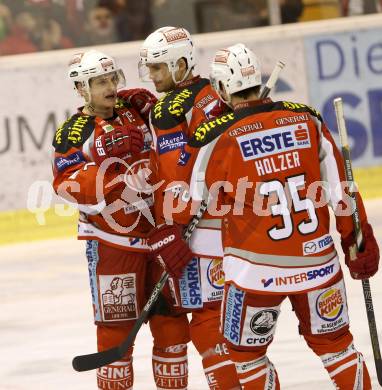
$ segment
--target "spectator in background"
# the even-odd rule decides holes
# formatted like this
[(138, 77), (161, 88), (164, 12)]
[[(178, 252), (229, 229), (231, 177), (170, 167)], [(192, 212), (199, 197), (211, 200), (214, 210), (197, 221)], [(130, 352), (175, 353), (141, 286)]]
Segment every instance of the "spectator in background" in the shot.
[(39, 49), (37, 41), (38, 31), (38, 24), (36, 19), (30, 12), (22, 11), (17, 14), (14, 19), (14, 23), (8, 36), (0, 42), (0, 55), (8, 55), (26, 53), (35, 52)]
[(115, 18), (116, 26), (119, 38), (120, 41), (141, 40), (145, 38), (153, 29), (153, 25), (151, 15), (151, 0), (100, 0), (98, 4), (101, 6), (108, 7), (113, 13)]
[(281, 22), (282, 23), (294, 23), (298, 22), (301, 15), (302, 15), (304, 6), (303, 1), (304, 0), (281, 0), (280, 4)]
[(87, 46), (105, 44), (114, 43), (119, 41), (119, 39), (116, 28), (116, 25), (113, 14), (109, 8), (102, 5), (98, 5), (88, 11), (85, 23), (84, 32), (82, 36), (77, 43), (80, 46)]
[(6, 37), (10, 30), (11, 30), (12, 22), (12, 15), (10, 9), (4, 4), (0, 4), (0, 40), (1, 40)]
[(69, 48), (73, 47), (72, 41), (67, 37), (63, 35), (61, 26), (56, 20), (52, 19), (48, 19), (41, 28), (39, 36), (39, 49), (44, 51), (48, 50)]

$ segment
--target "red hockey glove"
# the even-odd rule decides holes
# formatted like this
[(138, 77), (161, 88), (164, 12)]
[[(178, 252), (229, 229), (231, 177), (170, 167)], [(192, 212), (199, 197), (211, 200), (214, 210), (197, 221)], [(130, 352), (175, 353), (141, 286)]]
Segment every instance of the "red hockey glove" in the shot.
[(94, 161), (97, 165), (101, 165), (104, 160), (110, 157), (117, 157), (122, 158), (129, 154), (134, 154), (138, 153), (143, 149), (144, 143), (142, 131), (134, 125), (126, 125), (115, 127), (111, 132), (106, 132), (97, 137), (91, 149)]
[(148, 236), (148, 245), (150, 246), (152, 253), (155, 258), (168, 273), (172, 276), (178, 278), (181, 276), (183, 268), (193, 257), (192, 253), (187, 243), (182, 239), (180, 226), (175, 225), (163, 225), (152, 230)]
[(378, 268), (380, 255), (378, 245), (373, 233), (371, 225), (367, 223), (363, 226), (362, 230), (365, 248), (362, 252), (357, 252), (355, 241), (353, 235), (347, 237), (340, 242), (345, 255), (345, 264), (349, 267), (350, 273), (353, 279), (366, 279), (372, 277), (377, 272)]
[(124, 90), (118, 92), (118, 97), (129, 103), (134, 109), (136, 109), (145, 121), (148, 119), (150, 111), (153, 106), (157, 102), (157, 98), (149, 91), (145, 89), (141, 88), (132, 89)]
[(230, 110), (230, 107), (222, 101), (220, 100), (219, 99), (217, 103), (209, 113), (209, 117), (212, 119), (213, 118), (215, 118), (225, 113)]

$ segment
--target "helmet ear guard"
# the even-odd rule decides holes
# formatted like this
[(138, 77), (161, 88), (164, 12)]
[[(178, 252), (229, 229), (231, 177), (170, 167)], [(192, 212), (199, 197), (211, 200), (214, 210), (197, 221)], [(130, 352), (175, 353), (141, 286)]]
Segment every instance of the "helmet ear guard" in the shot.
[[(260, 64), (255, 54), (241, 43), (240, 43), (224, 49), (218, 50), (211, 65), (210, 78), (211, 83), (221, 99), (226, 103), (229, 104), (231, 99), (231, 95), (237, 92), (260, 85), (261, 85), (261, 71)], [(222, 92), (227, 95), (226, 99), (222, 96)]]

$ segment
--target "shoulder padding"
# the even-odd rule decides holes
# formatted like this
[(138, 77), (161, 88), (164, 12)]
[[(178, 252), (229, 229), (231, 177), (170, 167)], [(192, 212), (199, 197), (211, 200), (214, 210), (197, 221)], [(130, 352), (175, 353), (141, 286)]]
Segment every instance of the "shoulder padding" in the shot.
[(315, 117), (322, 122), (323, 120), (321, 115), (317, 110), (310, 106), (300, 103), (291, 102), (285, 101), (279, 101), (274, 103), (274, 110), (287, 110), (302, 113), (308, 113), (311, 115)]
[(161, 130), (170, 130), (186, 120), (186, 114), (193, 109), (197, 95), (209, 83), (208, 79), (202, 79), (195, 83), (181, 88), (177, 88), (167, 93), (157, 101), (151, 112), (151, 119), (153, 126)]
[(63, 123), (57, 130), (54, 137), (53, 143), (52, 143), (56, 151), (61, 153), (65, 153), (72, 147), (81, 147), (93, 132), (95, 127), (95, 117), (84, 115), (79, 114), (75, 114)]
[(199, 148), (213, 141), (217, 137), (223, 133), (229, 128), (239, 119), (237, 113), (233, 112), (228, 112), (218, 117), (205, 122), (198, 126), (193, 135), (190, 139), (188, 143), (191, 147)]

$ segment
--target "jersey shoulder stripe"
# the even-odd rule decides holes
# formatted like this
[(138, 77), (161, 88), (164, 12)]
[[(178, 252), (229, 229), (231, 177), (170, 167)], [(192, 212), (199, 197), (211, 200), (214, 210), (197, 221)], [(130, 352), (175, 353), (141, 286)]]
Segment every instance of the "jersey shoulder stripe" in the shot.
[(81, 147), (84, 143), (90, 136), (94, 130), (95, 126), (95, 117), (89, 116), (87, 115), (75, 114), (67, 120), (58, 128), (56, 132), (52, 143), (54, 148), (56, 152), (62, 153), (66, 153), (71, 147)]
[(209, 85), (209, 79), (202, 78), (197, 82), (181, 88), (177, 88), (167, 93), (157, 101), (151, 112), (151, 121), (153, 126), (161, 130), (170, 130), (185, 121), (186, 114), (194, 108), (196, 98), (202, 89), (208, 85)]
[(201, 124), (195, 131), (192, 138), (188, 142), (189, 146), (193, 147), (198, 148), (202, 147), (212, 141), (223, 133), (228, 129), (233, 127), (236, 123), (249, 116), (260, 112), (269, 111), (274, 103), (272, 102), (253, 107), (249, 107), (245, 108), (235, 111), (229, 111), (215, 118)]
[(317, 110), (312, 107), (311, 106), (300, 103), (285, 101), (278, 101), (274, 103), (273, 110), (287, 110), (300, 113), (308, 113), (319, 120), (319, 121), (323, 122), (322, 116), (321, 115)]

